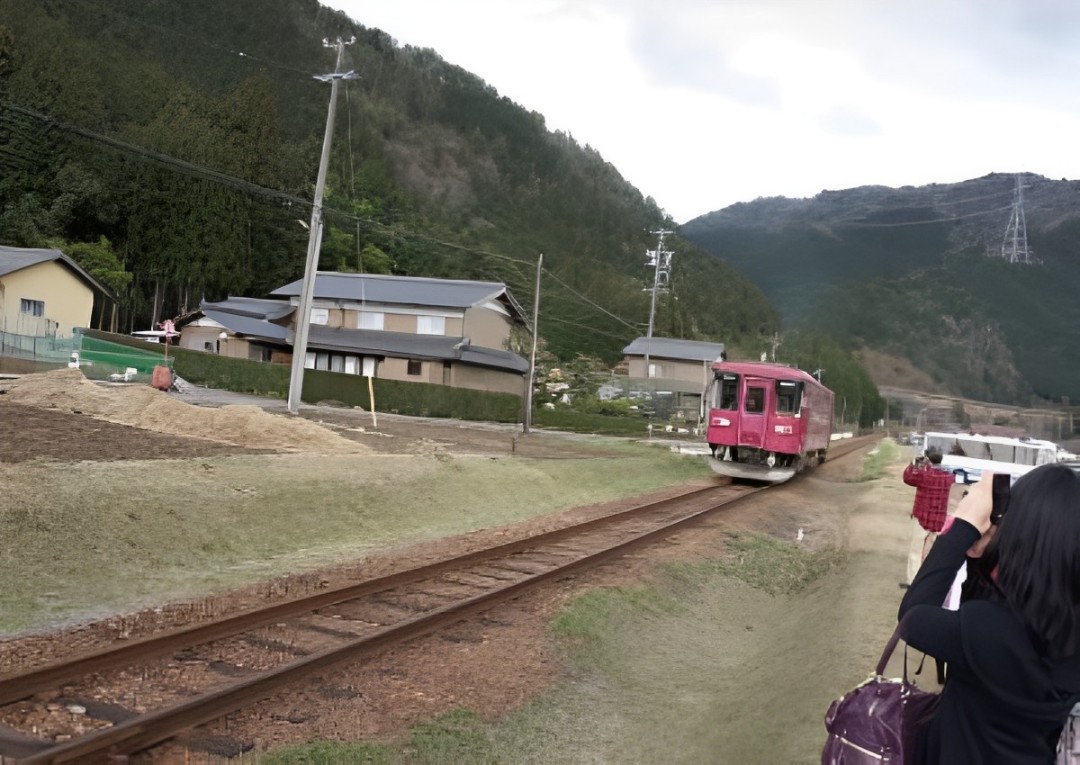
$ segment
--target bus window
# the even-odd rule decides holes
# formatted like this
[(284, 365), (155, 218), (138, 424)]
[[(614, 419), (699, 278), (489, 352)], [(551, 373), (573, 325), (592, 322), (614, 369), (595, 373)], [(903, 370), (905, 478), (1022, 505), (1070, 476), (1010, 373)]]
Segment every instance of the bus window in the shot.
[(794, 381), (778, 380), (776, 383), (776, 414), (797, 414), (801, 407), (802, 383)]
[(745, 410), (748, 413), (763, 413), (764, 409), (765, 393), (765, 388), (761, 387), (747, 387)]
[(736, 410), (738, 407), (738, 396), (739, 376), (730, 374), (722, 374), (717, 376), (715, 392), (716, 400), (716, 407), (725, 410)]

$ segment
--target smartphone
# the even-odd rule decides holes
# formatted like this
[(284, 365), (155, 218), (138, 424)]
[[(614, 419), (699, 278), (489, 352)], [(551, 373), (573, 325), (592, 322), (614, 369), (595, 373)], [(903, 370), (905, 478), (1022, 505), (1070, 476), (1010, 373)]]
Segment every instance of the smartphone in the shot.
[(1012, 478), (1009, 474), (996, 474), (993, 476), (992, 497), (992, 508), (990, 520), (993, 525), (998, 525), (1001, 521), (1008, 508)]

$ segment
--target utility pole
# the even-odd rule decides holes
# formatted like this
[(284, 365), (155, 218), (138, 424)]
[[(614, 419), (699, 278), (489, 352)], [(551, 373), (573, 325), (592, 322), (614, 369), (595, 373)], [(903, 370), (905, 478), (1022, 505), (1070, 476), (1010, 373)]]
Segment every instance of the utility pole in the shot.
[(309, 332), (311, 307), (323, 230), (322, 215), (322, 203), (329, 160), (335, 115), (338, 86), (341, 80), (354, 79), (358, 76), (352, 71), (341, 73), (340, 69), (345, 45), (355, 42), (354, 37), (347, 42), (339, 39), (333, 45), (324, 39), (324, 47), (337, 47), (337, 56), (334, 74), (316, 75), (315, 79), (331, 82), (331, 93), (309, 229), (309, 237), (306, 262), (299, 303), (296, 315), (287, 411), (297, 415), (301, 398)]
[(536, 357), (539, 326), (538, 322), (543, 254), (540, 253), (537, 261), (532, 320), (532, 341), (529, 372), (525, 394), (525, 408), (523, 422), (523, 434), (529, 434), (532, 419), (533, 391), (535, 380)]
[(666, 291), (670, 273), (672, 252), (664, 249), (664, 237), (674, 232), (665, 230), (649, 232), (658, 236), (658, 248), (654, 251), (647, 251), (648, 263), (654, 266), (654, 277), (652, 289), (645, 355), (645, 377), (650, 379), (650, 360), (651, 340), (653, 335), (657, 297), (658, 292), (662, 290)]

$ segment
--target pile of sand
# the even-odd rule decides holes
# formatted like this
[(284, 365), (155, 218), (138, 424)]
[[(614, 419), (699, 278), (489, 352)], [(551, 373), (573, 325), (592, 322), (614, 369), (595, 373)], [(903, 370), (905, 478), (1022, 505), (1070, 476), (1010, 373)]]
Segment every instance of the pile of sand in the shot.
[(216, 408), (200, 407), (183, 402), (147, 385), (104, 386), (86, 379), (78, 369), (60, 369), (0, 382), (0, 390), (7, 400), (21, 404), (66, 410), (113, 422), (169, 434), (202, 438), (250, 448), (262, 448), (297, 452), (366, 453), (369, 449), (307, 420), (269, 413), (255, 406), (231, 405)]

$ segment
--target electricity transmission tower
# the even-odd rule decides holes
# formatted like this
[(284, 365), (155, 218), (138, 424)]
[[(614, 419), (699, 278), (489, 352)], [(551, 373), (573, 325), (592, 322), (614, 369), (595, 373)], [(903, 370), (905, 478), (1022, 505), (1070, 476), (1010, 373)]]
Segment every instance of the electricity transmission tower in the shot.
[(1032, 264), (1034, 257), (1027, 244), (1026, 221), (1023, 205), (1023, 187), (1020, 174), (1017, 174), (1012, 213), (1005, 234), (1001, 250), (1001, 257), (1010, 263)]

